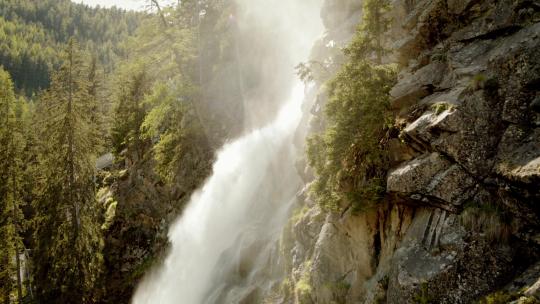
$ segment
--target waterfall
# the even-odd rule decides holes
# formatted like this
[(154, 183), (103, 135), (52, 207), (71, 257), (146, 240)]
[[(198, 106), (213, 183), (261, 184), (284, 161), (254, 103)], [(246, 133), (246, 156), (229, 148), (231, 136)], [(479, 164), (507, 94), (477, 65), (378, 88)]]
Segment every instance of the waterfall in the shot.
[[(282, 106), (274, 120), (266, 126), (259, 128), (224, 146), (218, 153), (212, 175), (201, 189), (194, 194), (181, 217), (170, 229), (169, 236), (172, 248), (160, 268), (147, 275), (138, 288), (133, 299), (133, 304), (174, 304), (255, 303), (249, 298), (259, 291), (269, 290), (281, 277), (276, 249), (283, 228), (287, 222), (290, 210), (301, 184), (294, 165), (299, 153), (294, 143), (294, 135), (302, 117), (302, 105), (305, 89), (302, 83), (294, 79), (284, 90), (290, 91), (288, 100)], [(309, 50), (321, 27), (313, 26), (313, 21), (307, 23), (305, 18), (314, 18), (317, 25), (320, 23), (318, 13), (320, 1), (302, 1), (237, 0), (251, 15), (251, 20), (282, 28), (284, 35), (276, 35), (284, 43), (276, 57), (295, 63), (308, 58)], [(293, 75), (295, 66), (288, 66), (286, 71), (277, 71), (287, 75)], [(276, 71), (259, 71), (263, 73), (279, 75)], [(311, 8), (308, 13), (300, 10), (307, 5)]]

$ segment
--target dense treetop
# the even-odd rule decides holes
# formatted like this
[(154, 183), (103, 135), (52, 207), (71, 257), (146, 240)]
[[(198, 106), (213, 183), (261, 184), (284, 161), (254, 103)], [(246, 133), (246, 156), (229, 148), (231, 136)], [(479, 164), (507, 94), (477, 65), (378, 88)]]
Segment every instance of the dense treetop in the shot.
[(26, 95), (30, 95), (49, 86), (51, 71), (61, 63), (59, 53), (65, 43), (72, 37), (78, 40), (82, 48), (92, 55), (97, 57), (98, 61), (106, 70), (111, 71), (119, 58), (125, 57), (127, 52), (123, 43), (127, 37), (132, 36), (145, 15), (137, 12), (130, 12), (115, 8), (110, 9), (94, 8), (81, 4), (77, 4), (67, 0), (6, 0), (0, 2), (0, 63), (11, 75), (18, 91), (23, 91)]

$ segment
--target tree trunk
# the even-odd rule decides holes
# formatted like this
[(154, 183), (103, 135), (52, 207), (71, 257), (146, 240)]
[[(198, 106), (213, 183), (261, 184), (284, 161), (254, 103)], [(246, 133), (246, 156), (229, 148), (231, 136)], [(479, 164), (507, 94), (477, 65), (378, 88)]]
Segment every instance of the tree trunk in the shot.
[(164, 26), (165, 27), (169, 26), (168, 25), (164, 15), (162, 11), (158, 1), (156, 0), (151, 0), (151, 3), (155, 5), (156, 7), (161, 20)]

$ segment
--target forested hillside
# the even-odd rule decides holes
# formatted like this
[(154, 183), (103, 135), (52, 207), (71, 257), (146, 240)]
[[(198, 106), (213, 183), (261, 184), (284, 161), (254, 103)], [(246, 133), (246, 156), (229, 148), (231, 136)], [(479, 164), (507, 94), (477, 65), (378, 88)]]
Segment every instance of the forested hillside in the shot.
[(0, 2), (0, 64), (11, 74), (17, 91), (29, 95), (49, 86), (51, 72), (60, 66), (60, 52), (70, 38), (76, 38), (87, 53), (95, 57), (101, 66), (107, 71), (112, 71), (117, 61), (127, 55), (124, 43), (127, 37), (132, 36), (144, 17), (144, 14), (114, 8), (110, 9), (93, 8), (80, 4), (76, 4), (68, 0), (5, 0)]
[(62, 0), (25, 1), (0, 1), (1, 70), (0, 77), (0, 121), (0, 163), (1, 172), (0, 203), (0, 227), (1, 247), (7, 249), (0, 252), (0, 303), (128, 303), (136, 283), (167, 248), (166, 232), (171, 221), (179, 214), (192, 193), (209, 174), (215, 149), (242, 129), (243, 107), (242, 94), (261, 83), (261, 79), (252, 79), (244, 87), (245, 77), (239, 72), (236, 36), (238, 30), (232, 18), (234, 4), (221, 1), (184, 1), (177, 7), (160, 7), (149, 13), (126, 12), (118, 9), (96, 9)]

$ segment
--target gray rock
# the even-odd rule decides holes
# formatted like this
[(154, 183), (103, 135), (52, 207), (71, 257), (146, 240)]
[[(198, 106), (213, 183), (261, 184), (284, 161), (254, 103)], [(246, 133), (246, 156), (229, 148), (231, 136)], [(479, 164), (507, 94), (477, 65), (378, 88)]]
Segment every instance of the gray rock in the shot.
[(446, 64), (439, 62), (434, 62), (420, 69), (413, 74), (401, 74), (403, 80), (393, 87), (390, 94), (393, 99), (392, 106), (395, 109), (399, 109), (417, 102), (422, 98), (432, 93), (434, 87), (435, 87), (442, 81), (446, 71)]
[(452, 205), (459, 205), (473, 196), (476, 183), (474, 179), (457, 165), (452, 163), (437, 153), (432, 153), (415, 159), (390, 172), (387, 181), (387, 191), (392, 192), (399, 193), (405, 196), (418, 195), (428, 196), (447, 203), (449, 208), (452, 209)]
[[(478, 91), (473, 94), (468, 96), (463, 100), (463, 104), (456, 110), (437, 122), (437, 123), (427, 130), (436, 135), (430, 142), (432, 148), (441, 153), (448, 156), (464, 168), (468, 173), (482, 177), (489, 173), (493, 165), (494, 161), (495, 151), (502, 133), (500, 117), (500, 111), (493, 100), (486, 98), (484, 92)], [(460, 131), (454, 132), (450, 131), (456, 129)]]
[(467, 8), (471, 5), (470, 4), (474, 2), (473, 0), (448, 0), (447, 2), (448, 8), (452, 14), (456, 14), (457, 15), (462, 14), (465, 10)]
[(536, 128), (532, 130), (515, 125), (512, 125), (506, 130), (499, 146), (499, 152), (497, 156), (496, 171), (503, 176), (511, 180), (529, 184), (538, 183), (540, 180), (540, 128)]

